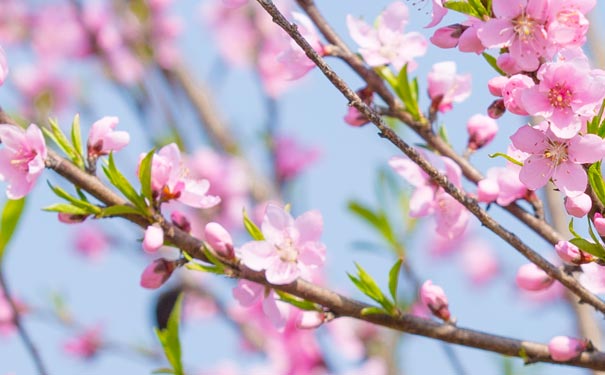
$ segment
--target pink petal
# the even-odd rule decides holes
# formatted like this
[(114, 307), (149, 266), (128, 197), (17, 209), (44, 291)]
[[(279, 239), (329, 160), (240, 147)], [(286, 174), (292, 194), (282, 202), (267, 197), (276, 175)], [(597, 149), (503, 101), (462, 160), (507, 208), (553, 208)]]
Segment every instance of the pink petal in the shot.
[(514, 146), (518, 149), (522, 151), (534, 154), (539, 154), (543, 152), (546, 148), (548, 143), (548, 139), (545, 134), (541, 131), (534, 128), (528, 125), (525, 125), (517, 130), (510, 138)]
[(571, 161), (578, 164), (593, 163), (604, 158), (605, 156), (605, 141), (600, 137), (593, 134), (587, 134), (585, 135), (572, 138), (569, 142), (568, 149), (568, 155)]
[(553, 181), (558, 188), (567, 196), (574, 196), (585, 192), (587, 184), (587, 176), (585, 171), (581, 165), (568, 162), (564, 162), (557, 166), (552, 176)]
[(537, 155), (532, 155), (525, 161), (524, 165), (521, 169), (519, 176), (520, 181), (530, 190), (535, 190), (545, 185), (551, 177), (554, 171), (554, 165), (551, 160)]
[(241, 246), (240, 251), (242, 263), (251, 269), (257, 271), (261, 271), (267, 268), (273, 261), (273, 259), (276, 255), (276, 251), (273, 245), (266, 241), (250, 241)]
[(284, 328), (286, 321), (286, 316), (285, 312), (280, 309), (276, 300), (273, 292), (271, 292), (270, 295), (265, 298), (262, 303), (263, 311), (265, 314), (278, 330), (282, 330)]
[(392, 157), (388, 162), (390, 166), (410, 184), (415, 187), (419, 187), (425, 185), (429, 182), (429, 179), (425, 172), (417, 165), (409, 159), (402, 157)]
[(303, 214), (295, 219), (294, 225), (299, 232), (298, 243), (302, 244), (308, 241), (318, 241), (320, 240), (323, 228), (323, 219), (321, 213), (317, 210), (311, 210), (313, 211), (308, 211)]
[(429, 214), (433, 211), (435, 203), (434, 201), (435, 197), (435, 188), (428, 186), (420, 187), (415, 190), (410, 199), (410, 208), (409, 213), (410, 217), (421, 217), (425, 216)]
[(196, 208), (209, 208), (214, 206), (221, 202), (220, 197), (214, 196), (206, 195), (210, 185), (208, 181), (204, 179), (200, 180), (184, 180), (185, 186), (177, 200), (189, 206)]
[(267, 280), (272, 284), (280, 285), (287, 284), (292, 282), (298, 278), (300, 274), (300, 270), (295, 262), (286, 261), (282, 261), (279, 257), (272, 257), (272, 263), (266, 268), (266, 276)]
[(233, 296), (241, 305), (245, 307), (249, 307), (253, 305), (259, 298), (261, 298), (265, 288), (263, 285), (246, 280), (239, 279), (237, 285), (232, 291)]
[(318, 267), (324, 265), (325, 259), (326, 247), (322, 243), (316, 242), (308, 242), (298, 250), (300, 251), (298, 258), (299, 262), (308, 266), (313, 266)]
[(265, 211), (265, 215), (262, 223), (261, 228), (266, 240), (272, 243), (281, 243), (289, 228), (293, 227), (294, 221), (291, 215), (282, 208), (274, 204), (268, 204)]

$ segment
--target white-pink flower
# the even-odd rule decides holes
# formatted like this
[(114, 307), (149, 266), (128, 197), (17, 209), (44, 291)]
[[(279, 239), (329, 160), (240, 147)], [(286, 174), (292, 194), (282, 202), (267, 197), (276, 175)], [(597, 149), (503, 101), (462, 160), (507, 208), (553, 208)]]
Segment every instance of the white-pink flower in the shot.
[(96, 156), (107, 155), (113, 151), (118, 151), (127, 145), (130, 140), (130, 135), (124, 131), (115, 131), (115, 128), (120, 120), (116, 117), (111, 117), (107, 116), (100, 119), (93, 124), (90, 130), (87, 144), (88, 154)]
[(416, 32), (404, 33), (403, 31), (408, 22), (408, 8), (403, 2), (397, 1), (390, 4), (380, 15), (377, 19), (374, 28), (361, 20), (350, 15), (347, 16), (347, 24), (351, 37), (360, 46), (359, 52), (367, 64), (373, 67), (392, 64), (396, 71), (400, 71), (404, 65), (408, 63), (408, 70), (416, 68), (416, 62), (412, 59), (425, 55), (427, 48), (427, 41), (421, 34)]
[(439, 111), (444, 112), (451, 110), (454, 102), (460, 103), (469, 97), (471, 93), (471, 74), (456, 75), (456, 63), (452, 61), (444, 61), (433, 65), (432, 69), (428, 74), (428, 91), (430, 99), (436, 104)]
[(309, 211), (294, 219), (285, 209), (273, 204), (269, 204), (266, 209), (264, 219), (261, 227), (265, 240), (248, 242), (239, 249), (242, 262), (248, 267), (256, 271), (265, 271), (267, 280), (273, 284), (288, 284), (300, 276), (307, 278), (311, 277), (311, 271), (323, 265), (325, 258), (325, 245), (320, 240), (323, 227), (322, 217), (320, 211)]
[(551, 177), (558, 189), (568, 196), (577, 196), (585, 191), (587, 184), (587, 175), (582, 164), (594, 163), (605, 157), (605, 141), (595, 134), (577, 135), (570, 139), (557, 138), (550, 130), (543, 130), (549, 125), (544, 122), (537, 127), (532, 127), (528, 125), (521, 127), (511, 138), (513, 145), (520, 150), (531, 154), (525, 161), (520, 173), (519, 178), (528, 189), (535, 190), (545, 185)]
[(0, 86), (3, 84), (9, 72), (8, 65), (4, 49), (0, 46)]
[(44, 138), (41, 131), (36, 125), (32, 124), (25, 130), (15, 125), (0, 124), (0, 140), (4, 146), (0, 151), (0, 181), (7, 181), (8, 184), (6, 193), (9, 199), (18, 199), (23, 197), (29, 193), (33, 187), (37, 179), (43, 171), (45, 167), (45, 160), (47, 156), (47, 150)]
[[(313, 68), (315, 67), (315, 63), (308, 58), (306, 54), (298, 44), (294, 40), (290, 40), (290, 45), (288, 49), (279, 56), (280, 62), (284, 64), (290, 74), (289, 78), (293, 80), (301, 78), (303, 76)], [(322, 57), (325, 53), (324, 48), (318, 33), (311, 20), (304, 14), (297, 12), (293, 12), (292, 15), (297, 24), (298, 30), (315, 51)]]
[(286, 322), (287, 316), (285, 309), (280, 309), (275, 293), (273, 289), (269, 289), (263, 285), (248, 280), (240, 279), (237, 285), (232, 291), (233, 297), (244, 307), (250, 307), (261, 301), (263, 313), (273, 323), (275, 327), (279, 329), (283, 328)]
[[(196, 180), (188, 177), (189, 172), (185, 167), (181, 158), (181, 154), (176, 144), (172, 143), (161, 148), (157, 153), (153, 155), (151, 173), (151, 185), (154, 198), (160, 202), (166, 202), (172, 200), (176, 200), (186, 205), (196, 208), (209, 208), (215, 206), (220, 202), (220, 198), (216, 196), (207, 195), (211, 183), (204, 179)], [(141, 155), (141, 161), (145, 155)]]

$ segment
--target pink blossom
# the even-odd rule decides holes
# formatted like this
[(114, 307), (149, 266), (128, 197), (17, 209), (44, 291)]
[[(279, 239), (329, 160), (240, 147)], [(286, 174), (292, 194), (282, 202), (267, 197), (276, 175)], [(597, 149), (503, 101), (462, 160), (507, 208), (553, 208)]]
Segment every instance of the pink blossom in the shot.
[(547, 124), (543, 122), (537, 128), (527, 125), (520, 128), (511, 138), (513, 145), (520, 150), (531, 154), (525, 161), (520, 173), (519, 178), (529, 190), (535, 190), (545, 185), (551, 177), (558, 189), (568, 196), (576, 196), (584, 192), (587, 184), (587, 176), (582, 164), (593, 163), (605, 157), (605, 141), (595, 134), (577, 135), (570, 139), (562, 139), (558, 138), (548, 130), (543, 130)]
[(575, 245), (567, 241), (560, 241), (555, 245), (555, 249), (560, 258), (565, 262), (578, 265), (587, 263), (592, 262), (595, 258), (591, 255), (582, 251)]
[(564, 202), (565, 208), (568, 214), (575, 217), (581, 218), (585, 216), (589, 212), (592, 207), (592, 200), (587, 194), (583, 193), (576, 196), (569, 197), (565, 197)]
[(550, 42), (557, 46), (557, 48), (570, 47), (580, 47), (586, 42), (586, 36), (589, 26), (589, 22), (585, 15), (596, 6), (596, 0), (588, 0), (586, 1), (563, 1), (551, 2), (549, 16), (549, 21), (547, 31)]
[(530, 291), (539, 291), (548, 288), (553, 284), (554, 280), (547, 275), (543, 270), (539, 268), (533, 263), (529, 263), (524, 265), (523, 265), (518, 269), (516, 277), (516, 282), (519, 288)]
[(268, 95), (273, 98), (277, 98), (293, 85), (292, 74), (290, 68), (276, 57), (281, 55), (284, 51), (288, 49), (292, 40), (280, 30), (275, 30), (272, 35), (268, 35), (264, 38), (257, 56), (257, 66), (263, 88)]
[[(370, 122), (355, 106), (350, 105), (344, 119), (346, 123), (352, 126), (359, 127), (364, 125)], [(365, 87), (356, 91), (357, 94), (364, 103), (369, 106), (372, 106), (373, 100), (373, 91), (370, 87)]]
[(596, 212), (594, 215), (593, 219), (593, 223), (595, 228), (600, 236), (605, 236), (605, 219), (600, 212)]
[(488, 81), (488, 89), (492, 95), (500, 97), (504, 96), (503, 95), (503, 90), (506, 85), (509, 81), (509, 77), (502, 76), (498, 76), (493, 78)]
[(118, 151), (127, 145), (130, 140), (130, 135), (124, 131), (116, 131), (114, 130), (120, 120), (116, 117), (104, 117), (92, 124), (89, 134), (87, 146), (89, 156), (93, 155), (96, 156), (107, 155), (113, 151)]
[(542, 0), (494, 0), (492, 4), (495, 18), (488, 20), (478, 31), (478, 36), (485, 47), (492, 48), (508, 47), (511, 56), (521, 69), (527, 71), (534, 71), (538, 69), (541, 57), (547, 58), (552, 57), (549, 53), (546, 29), (549, 2)]
[[(290, 73), (290, 79), (294, 80), (302, 77), (313, 68), (315, 67), (315, 63), (308, 58), (306, 54), (298, 44), (293, 40), (291, 40), (289, 48), (279, 56), (280, 61), (285, 65)], [(324, 48), (317, 31), (311, 20), (304, 14), (297, 12), (293, 12), (292, 15), (297, 24), (297, 29), (311, 46), (320, 56), (324, 56), (325, 54)]]
[(267, 280), (273, 284), (287, 284), (292, 282), (300, 276), (307, 278), (311, 277), (311, 271), (323, 265), (325, 258), (325, 245), (320, 242), (321, 233), (323, 228), (323, 220), (320, 211), (309, 211), (294, 219), (289, 212), (278, 206), (269, 203), (266, 209), (262, 227), (262, 231), (266, 240), (249, 242), (240, 247), (241, 262), (255, 271), (265, 270)]
[(234, 259), (234, 250), (232, 237), (229, 233), (224, 227), (219, 224), (215, 222), (209, 222), (205, 227), (205, 239), (208, 243), (212, 249), (213, 249), (220, 255), (226, 258), (230, 259)]
[(9, 301), (5, 297), (2, 291), (0, 291), (0, 336), (7, 336), (11, 334), (16, 331), (16, 327), (14, 323), (14, 313)]
[(478, 182), (478, 201), (489, 203), (495, 201), (502, 206), (506, 206), (518, 199), (526, 197), (528, 191), (524, 184), (519, 179), (519, 175), (520, 167), (511, 163), (504, 167), (496, 167), (488, 169), (486, 178)]
[(579, 356), (583, 351), (587, 349), (588, 344), (586, 340), (580, 340), (573, 338), (565, 336), (556, 336), (551, 339), (548, 345), (548, 349), (550, 353), (551, 358), (556, 361), (563, 362), (568, 361), (574, 358)]
[[(210, 187), (210, 183), (206, 179), (195, 180), (188, 177), (188, 172), (183, 163), (179, 149), (175, 142), (161, 148), (157, 153), (153, 155), (151, 173), (151, 181), (153, 197), (161, 203), (169, 201), (173, 199), (191, 207), (198, 208), (209, 208), (217, 205), (220, 201), (219, 197), (206, 194)], [(144, 155), (141, 155), (140, 160), (143, 161)]]
[(498, 261), (490, 244), (487, 242), (477, 238), (463, 245), (462, 252), (462, 268), (469, 277), (471, 281), (476, 285), (481, 285), (485, 284), (494, 278), (498, 273), (500, 269)]
[(48, 65), (43, 59), (40, 64), (36, 66), (20, 66), (14, 70), (13, 81), (17, 89), (23, 96), (23, 100), (24, 106), (23, 111), (31, 115), (39, 111), (43, 113), (50, 111), (58, 112), (64, 109), (70, 101), (70, 98), (74, 96), (75, 88), (73, 84), (65, 77), (61, 76), (54, 66)]
[(153, 224), (148, 226), (145, 231), (144, 238), (142, 244), (144, 251), (148, 253), (155, 253), (164, 243), (164, 233), (161, 227), (157, 224)]
[(522, 94), (526, 89), (535, 85), (531, 78), (523, 74), (517, 74), (510, 77), (502, 89), (502, 95), (506, 109), (514, 114), (523, 115), (528, 115), (528, 112), (526, 111), (522, 97)]
[(86, 258), (93, 260), (98, 260), (104, 255), (109, 248), (111, 242), (107, 235), (98, 227), (91, 225), (84, 225), (79, 227), (77, 231), (74, 234), (74, 247), (78, 253)]
[(173, 224), (177, 227), (185, 232), (190, 233), (192, 229), (190, 220), (182, 213), (176, 210), (171, 213), (170, 217)]
[(21, 42), (27, 35), (31, 24), (30, 20), (31, 20), (28, 10), (28, 5), (20, 0), (4, 0), (2, 3), (2, 12), (0, 12), (0, 40), (6, 44), (15, 44)]
[(141, 276), (140, 284), (143, 288), (150, 289), (157, 289), (167, 281), (173, 272), (176, 268), (176, 263), (173, 261), (169, 261), (162, 258), (155, 260), (149, 265), (145, 268)]
[(578, 278), (581, 284), (586, 288), (593, 293), (598, 294), (605, 294), (605, 267), (593, 262), (594, 263), (581, 264), (582, 272)]
[(433, 65), (432, 69), (428, 74), (428, 90), (429, 96), (440, 112), (446, 112), (452, 109), (454, 101), (458, 103), (463, 101), (469, 97), (471, 92), (471, 74), (459, 75), (456, 74), (456, 63), (452, 61), (445, 61)]
[(20, 199), (29, 193), (32, 189), (35, 183), (45, 168), (45, 160), (47, 156), (47, 150), (44, 138), (40, 130), (36, 125), (32, 124), (25, 130), (15, 125), (0, 124), (0, 140), (4, 146), (0, 151), (0, 181), (8, 181), (6, 193), (9, 199)]
[(408, 8), (403, 2), (397, 1), (390, 4), (375, 21), (375, 28), (365, 22), (350, 15), (347, 16), (347, 24), (351, 37), (360, 46), (359, 52), (367, 64), (374, 67), (391, 64), (398, 73), (407, 63), (410, 71), (416, 67), (416, 62), (412, 59), (426, 54), (427, 43), (424, 37), (418, 32), (402, 33), (408, 22)]
[(448, 9), (443, 6), (443, 0), (432, 0), (431, 22), (424, 27), (427, 28), (433, 27), (440, 23), (443, 18), (447, 13)]
[(307, 147), (303, 146), (294, 138), (286, 136), (279, 136), (275, 138), (274, 149), (276, 161), (276, 171), (279, 181), (285, 181), (292, 180), (301, 173), (301, 172), (318, 159), (320, 153), (318, 148), (314, 147)]
[(537, 74), (540, 83), (524, 90), (521, 96), (524, 107), (530, 115), (541, 116), (550, 121), (551, 125), (551, 130), (557, 137), (569, 139), (577, 134), (585, 120), (595, 115), (595, 108), (601, 101), (605, 93), (605, 88), (600, 80), (595, 79), (588, 67), (582, 60), (572, 60), (543, 64)]
[(249, 1), (247, 0), (222, 0), (222, 2), (225, 6), (230, 7), (236, 8), (244, 5)]
[(420, 296), (423, 303), (425, 305), (429, 308), (434, 315), (445, 321), (450, 321), (450, 312), (448, 306), (448, 302), (447, 297), (445, 293), (441, 287), (433, 284), (431, 280), (426, 280), (423, 284), (420, 290)]
[(297, 328), (304, 329), (313, 329), (317, 328), (323, 324), (325, 320), (325, 313), (317, 311), (304, 311), (300, 313), (296, 323)]
[(482, 52), (485, 48), (477, 36), (478, 27), (482, 24), (480, 21), (474, 18), (469, 18), (467, 21), (461, 24), (453, 24), (436, 30), (430, 40), (433, 44), (441, 48), (453, 48), (457, 46), (461, 52), (474, 52), (478, 54)]
[[(389, 160), (389, 165), (400, 175), (416, 188), (410, 199), (410, 209), (409, 216), (414, 217), (421, 217), (434, 214), (437, 226), (435, 231), (440, 235), (451, 240), (460, 236), (466, 228), (469, 218), (469, 214), (465, 207), (448, 194), (440, 187), (434, 183), (420, 167), (410, 160), (402, 157), (394, 157)], [(450, 182), (459, 187), (461, 186), (461, 171), (458, 165), (448, 158), (443, 157), (432, 161), (433, 166), (441, 164), (439, 170), (447, 176)]]
[(244, 307), (250, 307), (254, 305), (259, 301), (262, 301), (262, 309), (266, 317), (273, 323), (276, 328), (281, 329), (283, 328), (286, 322), (286, 318), (285, 310), (280, 308), (276, 300), (276, 296), (274, 291), (265, 287), (264, 285), (255, 283), (244, 279), (239, 279), (237, 285), (233, 290), (233, 297)]
[(103, 346), (102, 336), (102, 327), (98, 325), (91, 328), (87, 328), (78, 335), (73, 337), (65, 342), (63, 347), (66, 353), (82, 359), (90, 359), (94, 357)]
[(0, 46), (0, 86), (3, 84), (8, 74), (9, 70), (7, 61), (4, 49)]
[(86, 30), (83, 29), (82, 24), (78, 18), (78, 10), (70, 3), (58, 3), (60, 4), (46, 5), (37, 8), (32, 20), (33, 25), (30, 29), (35, 50), (40, 55), (47, 59), (71, 58), (78, 57), (85, 57), (91, 52), (91, 48)]
[(495, 120), (487, 116), (480, 114), (475, 114), (467, 121), (467, 132), (469, 133), (468, 148), (476, 150), (484, 146), (492, 141), (498, 131), (498, 126)]

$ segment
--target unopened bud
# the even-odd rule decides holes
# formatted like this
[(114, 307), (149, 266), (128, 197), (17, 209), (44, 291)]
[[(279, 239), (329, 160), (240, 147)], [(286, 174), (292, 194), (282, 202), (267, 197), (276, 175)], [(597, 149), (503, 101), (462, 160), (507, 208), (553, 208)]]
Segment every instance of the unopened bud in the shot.
[(589, 212), (592, 207), (592, 200), (587, 194), (583, 193), (579, 195), (572, 197), (566, 196), (564, 202), (565, 208), (567, 213), (575, 217), (581, 218), (585, 216)]
[(148, 226), (145, 232), (143, 241), (142, 246), (145, 252), (150, 253), (154, 253), (163, 245), (164, 239), (164, 233), (161, 227), (157, 223), (152, 225)]
[(84, 215), (70, 214), (62, 212), (58, 213), (58, 220), (63, 223), (68, 224), (75, 224), (80, 223), (84, 221), (88, 218), (89, 215)]
[(153, 261), (150, 265), (146, 267), (141, 276), (140, 284), (143, 288), (150, 289), (157, 289), (166, 282), (176, 268), (176, 261), (169, 261), (161, 258)]
[(581, 251), (578, 247), (571, 243), (567, 241), (560, 241), (555, 245), (555, 249), (560, 258), (565, 262), (578, 265), (592, 262), (596, 259), (590, 254)]
[(490, 105), (487, 110), (488, 116), (492, 118), (493, 119), (497, 119), (501, 117), (506, 111), (506, 108), (503, 99), (498, 99), (493, 102)]
[(596, 212), (593, 217), (593, 221), (595, 228), (599, 234), (601, 236), (605, 236), (605, 219), (600, 212)]
[(589, 342), (586, 340), (581, 340), (565, 336), (556, 336), (551, 339), (548, 345), (548, 348), (551, 358), (556, 361), (563, 362), (568, 361), (578, 356), (589, 347)]
[(171, 220), (174, 225), (185, 232), (190, 233), (192, 228), (189, 220), (184, 214), (179, 211), (173, 211), (171, 214)]
[(220, 255), (228, 259), (234, 259), (234, 250), (232, 238), (228, 231), (221, 225), (215, 222), (210, 222), (205, 226), (205, 230), (204, 234), (206, 242)]
[(425, 281), (420, 290), (420, 296), (422, 301), (431, 311), (435, 316), (445, 321), (449, 321), (451, 316), (448, 306), (448, 302), (447, 297), (445, 293), (441, 287), (433, 284), (431, 280)]
[(296, 327), (302, 329), (313, 329), (317, 328), (323, 324), (325, 319), (325, 313), (316, 311), (303, 311), (299, 316), (296, 323)]
[(522, 289), (530, 291), (539, 291), (545, 289), (549, 287), (553, 284), (554, 280), (547, 275), (543, 270), (539, 268), (533, 263), (529, 263), (524, 265), (519, 268), (516, 277), (516, 282), (518, 286)]
[(472, 116), (467, 123), (467, 130), (469, 134), (468, 148), (472, 150), (476, 150), (484, 146), (493, 140), (498, 131), (498, 126), (495, 120), (487, 116), (479, 114)]

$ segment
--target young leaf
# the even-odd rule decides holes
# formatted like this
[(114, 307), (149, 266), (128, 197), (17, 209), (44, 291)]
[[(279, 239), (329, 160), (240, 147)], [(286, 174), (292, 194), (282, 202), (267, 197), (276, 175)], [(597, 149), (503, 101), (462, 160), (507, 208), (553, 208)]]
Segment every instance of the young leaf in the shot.
[(57, 212), (64, 213), (72, 215), (79, 215), (86, 216), (94, 213), (91, 212), (87, 209), (70, 204), (54, 204), (43, 208), (44, 211), (53, 212)]
[(71, 134), (71, 140), (75, 151), (75, 155), (77, 160), (74, 160), (78, 166), (83, 167), (84, 165), (84, 156), (81, 135), (80, 121), (79, 114), (76, 114), (72, 123)]
[(387, 311), (392, 311), (394, 306), (392, 302), (384, 295), (376, 283), (373, 279), (359, 264), (355, 263), (358, 271), (358, 277), (348, 274), (349, 277), (357, 287), (360, 291), (373, 300), (379, 303)]
[(111, 183), (132, 203), (143, 212), (147, 212), (147, 206), (144, 200), (136, 191), (130, 183), (117, 168), (113, 157), (113, 153), (110, 153), (108, 159), (108, 165), (103, 167), (104, 172)]
[(264, 236), (262, 232), (258, 227), (249, 217), (246, 210), (244, 208), (243, 212), (243, 216), (244, 226), (247, 231), (250, 235), (255, 241), (260, 241), (264, 240)]
[(498, 67), (496, 58), (493, 56), (485, 52), (483, 52), (482, 55), (488, 64), (499, 74), (503, 76), (507, 75)]
[(574, 238), (569, 241), (576, 246), (581, 250), (597, 257), (601, 259), (605, 259), (605, 249), (598, 243), (592, 243), (582, 238)]
[(572, 217), (568, 225), (568, 229), (570, 233), (575, 237), (573, 238), (583, 238), (574, 230), (573, 219)]
[(361, 315), (364, 316), (375, 314), (387, 314), (388, 316), (388, 312), (381, 308), (377, 307), (367, 307), (363, 309), (362, 308)]
[(151, 172), (153, 156), (155, 152), (155, 148), (148, 153), (141, 162), (139, 172), (139, 177), (141, 185), (141, 190), (144, 197), (148, 199), (149, 203), (154, 199), (152, 199), (151, 176)]
[(455, 1), (449, 0), (451, 1), (444, 2), (443, 5), (445, 8), (477, 18), (481, 18), (480, 14), (477, 11), (469, 2), (457, 0)]
[(489, 154), (488, 156), (491, 158), (499, 157), (503, 157), (504, 158), (510, 162), (519, 166), (523, 166), (523, 163), (515, 159), (508, 155), (503, 153), (497, 152), (498, 153)]
[(52, 139), (57, 146), (72, 160), (76, 160), (76, 152), (74, 148), (71, 144), (69, 140), (65, 135), (58, 124), (55, 119), (49, 119), (49, 123), (51, 128), (50, 132), (47, 128), (42, 128), (43, 132)]
[(2, 211), (2, 215), (0, 219), (0, 264), (1, 264), (5, 249), (15, 231), (26, 203), (25, 197), (17, 200), (7, 200), (5, 205)]
[(138, 209), (132, 206), (128, 205), (112, 205), (114, 206), (109, 206), (101, 209), (101, 212), (96, 215), (98, 219), (99, 218), (115, 216), (129, 215), (133, 214), (134, 215), (139, 215), (144, 214)]
[(598, 162), (591, 165), (588, 170), (588, 177), (590, 185), (597, 196), (601, 202), (605, 204), (605, 183), (602, 176), (601, 171), (601, 162)]
[(274, 290), (280, 298), (280, 300), (288, 303), (302, 310), (309, 311), (318, 311), (318, 307), (313, 303), (299, 298), (282, 291)]
[(418, 119), (420, 116), (420, 112), (416, 96), (415, 91), (410, 83), (407, 70), (408, 66), (406, 63), (399, 73), (397, 80), (399, 89), (397, 93), (403, 102), (407, 111), (411, 114), (414, 119)]
[(404, 260), (400, 258), (392, 267), (389, 273), (389, 290), (392, 298), (395, 305), (397, 305), (397, 292), (398, 286), (399, 274), (403, 261)]
[(183, 294), (180, 294), (170, 314), (166, 328), (162, 329), (154, 328), (155, 332), (164, 350), (166, 357), (173, 369), (175, 375), (184, 375), (181, 357), (181, 346), (179, 336), (179, 322), (181, 315), (181, 307), (183, 298)]
[(386, 215), (381, 211), (375, 212), (366, 206), (356, 201), (349, 201), (348, 205), (348, 209), (377, 230), (392, 248), (396, 246), (398, 242)]
[[(72, 196), (60, 187), (52, 185), (50, 182), (47, 182), (48, 185), (55, 194), (59, 197), (69, 202), (74, 206), (86, 211), (86, 214), (98, 214), (101, 212), (101, 208), (88, 202), (87, 200), (83, 199), (79, 199)], [(80, 198), (82, 196), (79, 194)]]

